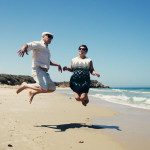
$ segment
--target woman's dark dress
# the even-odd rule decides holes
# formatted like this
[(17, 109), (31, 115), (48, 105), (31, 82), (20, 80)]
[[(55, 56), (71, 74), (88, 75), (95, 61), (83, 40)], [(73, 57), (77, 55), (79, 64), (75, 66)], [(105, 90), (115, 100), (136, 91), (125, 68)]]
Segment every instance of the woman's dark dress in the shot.
[(86, 58), (82, 59), (78, 57), (77, 57), (73, 59), (72, 58), (71, 67), (73, 70), (73, 74), (70, 79), (70, 86), (73, 91), (79, 94), (83, 93), (87, 93), (89, 92), (90, 84), (90, 71), (89, 73), (90, 67), (90, 63), (91, 59), (90, 58)]

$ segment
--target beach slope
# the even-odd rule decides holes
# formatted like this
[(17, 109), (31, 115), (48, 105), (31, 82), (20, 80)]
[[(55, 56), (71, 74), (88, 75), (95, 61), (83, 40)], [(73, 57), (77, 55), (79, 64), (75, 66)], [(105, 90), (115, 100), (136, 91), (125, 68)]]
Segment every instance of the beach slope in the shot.
[(103, 126), (99, 124), (96, 124), (95, 120), (98, 118), (108, 118), (117, 115), (117, 112), (114, 111), (105, 107), (101, 107), (91, 103), (86, 107), (82, 106), (81, 103), (75, 101), (72, 97), (56, 93), (48, 94), (41, 94), (35, 97), (32, 104), (29, 104), (28, 99), (28, 91), (24, 91), (18, 95), (15, 92), (17, 88), (7, 87), (0, 87), (0, 123), (1, 121), (0, 130), (0, 150), (5, 150), (10, 148), (16, 150), (50, 150), (48, 149), (55, 150), (79, 150), (77, 149), (86, 150), (90, 150), (92, 149), (97, 150), (101, 149), (106, 150), (121, 150), (125, 148), (119, 143), (116, 139), (104, 132), (105, 129), (109, 130), (111, 127), (116, 133), (120, 132), (117, 126)]

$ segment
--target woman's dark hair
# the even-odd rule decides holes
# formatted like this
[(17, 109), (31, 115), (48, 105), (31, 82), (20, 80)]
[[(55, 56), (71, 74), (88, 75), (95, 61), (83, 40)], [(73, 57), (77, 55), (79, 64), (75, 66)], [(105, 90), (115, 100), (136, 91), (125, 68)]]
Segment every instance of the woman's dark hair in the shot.
[(86, 45), (80, 45), (78, 49), (79, 50), (81, 50), (81, 47), (84, 47), (83, 51), (84, 49), (87, 53), (88, 51), (88, 49)]

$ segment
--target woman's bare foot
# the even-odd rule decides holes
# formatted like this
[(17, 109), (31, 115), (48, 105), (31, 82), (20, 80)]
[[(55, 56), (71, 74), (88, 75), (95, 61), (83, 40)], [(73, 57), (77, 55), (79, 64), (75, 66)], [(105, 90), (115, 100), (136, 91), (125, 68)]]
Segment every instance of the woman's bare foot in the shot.
[(23, 82), (19, 87), (16, 92), (18, 94), (26, 88), (27, 83), (25, 82)]
[(88, 102), (89, 104), (89, 99), (84, 100), (82, 101), (82, 105), (87, 106)]
[(31, 105), (34, 95), (35, 97), (35, 92), (31, 91), (29, 91), (29, 102)]

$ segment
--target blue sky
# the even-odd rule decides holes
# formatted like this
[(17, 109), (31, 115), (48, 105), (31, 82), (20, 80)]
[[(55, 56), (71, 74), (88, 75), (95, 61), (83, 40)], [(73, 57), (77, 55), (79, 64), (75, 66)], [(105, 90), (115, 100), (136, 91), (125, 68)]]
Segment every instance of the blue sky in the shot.
[[(106, 85), (113, 86), (150, 86), (150, 8), (150, 0), (54, 0), (21, 0), (23, 1), (15, 0), (0, 0), (0, 34), (1, 38), (0, 51), (0, 73), (15, 74), (31, 75), (31, 54), (23, 58), (19, 58), (16, 52), (24, 43), (36, 40), (40, 40), (42, 31), (48, 31), (54, 33), (54, 39), (50, 46), (52, 56), (52, 60), (56, 61), (62, 65), (70, 65), (71, 59), (77, 55), (77, 50), (80, 44), (86, 44), (89, 49), (88, 55), (93, 61), (95, 69), (102, 75), (98, 78), (91, 76), (91, 79), (97, 80)], [(72, 73), (67, 72), (61, 73), (63, 74), (58, 73), (56, 68), (51, 67), (50, 71), (51, 78), (56, 81), (68, 81)]]

